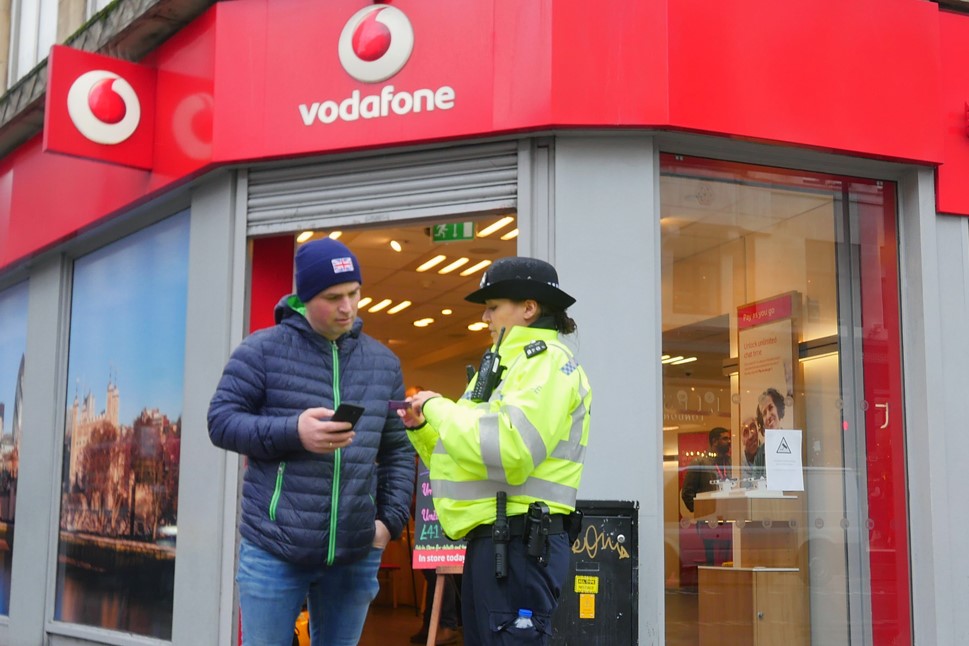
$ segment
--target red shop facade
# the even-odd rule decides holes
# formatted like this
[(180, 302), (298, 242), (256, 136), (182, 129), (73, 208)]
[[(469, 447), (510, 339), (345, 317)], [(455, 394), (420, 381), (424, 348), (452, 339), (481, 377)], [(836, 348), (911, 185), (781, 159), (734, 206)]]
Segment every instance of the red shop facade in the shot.
[[(772, 622), (786, 626), (799, 644), (956, 644), (969, 637), (969, 619), (957, 609), (969, 589), (960, 541), (969, 523), (949, 499), (961, 486), (958, 396), (969, 385), (962, 335), (969, 303), (969, 12), (921, 0), (821, 1), (808, 5), (771, 3), (464, 0), (460, 2), (332, 0), (219, 1), (136, 63), (56, 45), (48, 58), (44, 118), (32, 136), (0, 158), (0, 297), (19, 288), (23, 324), (0, 316), (0, 330), (23, 325), (22, 436), (16, 492), (20, 507), (38, 510), (9, 523), (8, 616), (0, 621), (0, 643), (126, 643), (235, 643), (238, 617), (233, 583), (240, 460), (212, 448), (205, 433), (205, 407), (228, 353), (246, 331), (272, 324), (271, 307), (291, 286), (295, 235), (302, 231), (417, 226), (512, 213), (518, 222), (517, 253), (549, 258), (577, 292), (582, 354), (596, 392), (597, 412), (580, 499), (636, 501), (636, 563), (630, 610), (635, 643), (775, 643)], [(68, 549), (93, 503), (80, 497), (87, 463), (77, 457), (85, 399), (71, 366), (79, 364), (81, 283), (112, 245), (154, 227), (170, 227), (143, 247), (183, 236), (184, 284), (179, 287), (185, 330), (173, 350), (184, 355), (174, 410), (117, 422), (117, 440), (148, 426), (180, 443), (171, 519), (156, 519), (152, 542), (178, 518), (167, 610), (148, 623), (105, 625), (65, 611), (71, 588), (61, 580)], [(743, 313), (778, 298), (794, 304), (784, 318), (794, 331), (785, 428), (799, 433), (806, 484), (777, 504), (790, 506), (765, 525), (754, 502), (738, 517), (714, 504), (709, 518), (728, 523), (728, 556), (711, 562), (692, 556), (702, 511), (680, 509), (680, 471), (714, 425), (732, 431), (735, 474), (741, 479), (741, 421), (746, 415)], [(792, 553), (762, 564), (745, 527), (775, 525), (788, 523)], [(703, 350), (716, 368), (708, 378), (664, 361)], [(781, 619), (759, 617), (758, 588), (788, 604)], [(752, 641), (718, 642), (712, 636), (739, 622), (749, 626)], [(713, 611), (748, 594), (750, 621)], [(763, 569), (796, 572), (797, 584), (758, 581)], [(92, 401), (90, 424), (111, 413), (111, 385), (104, 405)], [(717, 351), (695, 340), (716, 326)], [(830, 605), (838, 628), (824, 627)]]

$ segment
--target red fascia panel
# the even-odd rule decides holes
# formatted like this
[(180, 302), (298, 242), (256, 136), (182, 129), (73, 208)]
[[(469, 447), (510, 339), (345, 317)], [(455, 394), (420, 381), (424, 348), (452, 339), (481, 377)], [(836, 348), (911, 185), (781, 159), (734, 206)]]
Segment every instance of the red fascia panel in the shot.
[(212, 164), (213, 149), (212, 134), (215, 111), (214, 85), (216, 40), (215, 28), (218, 4), (171, 38), (143, 62), (157, 68), (156, 155), (152, 173), (157, 177), (172, 180), (185, 178)]
[(145, 195), (149, 187), (149, 173), (140, 169), (42, 152), (42, 134), (39, 134), (0, 162), (0, 177), (9, 178), (0, 183), (0, 203), (7, 205), (5, 222), (0, 221), (0, 268), (68, 238), (101, 219), (106, 214), (122, 208)]
[(633, 126), (638, 127), (666, 124), (669, 120), (668, 105), (669, 72), (668, 68), (667, 1), (629, 2), (625, 0), (605, 0), (596, 3), (580, 2), (555, 2), (551, 25), (554, 36), (551, 54), (552, 83), (551, 110), (543, 117), (547, 123), (558, 125)]
[[(270, 149), (274, 133), (267, 125), (266, 106), (272, 100), (267, 95), (267, 84), (270, 73), (269, 40), (273, 27), (269, 20), (269, 2), (243, 1), (216, 4), (217, 18), (215, 25), (217, 46), (214, 58), (214, 97), (217, 117), (213, 124), (214, 159), (221, 163), (229, 161), (236, 153), (235, 146), (251, 151)], [(271, 72), (286, 79), (292, 77), (292, 69), (286, 68)], [(280, 47), (286, 47), (287, 39), (280, 42)], [(313, 58), (314, 52), (305, 55)], [(235, 108), (227, 107), (230, 102)]]
[(494, 90), (488, 100), (492, 113), (492, 124), (495, 129), (510, 130), (525, 127), (545, 119), (548, 114), (551, 88), (552, 48), (553, 33), (550, 27), (553, 10), (559, 9), (551, 0), (496, 0), (494, 4), (493, 35), (493, 68), (488, 82)]
[(11, 158), (0, 159), (0, 269), (6, 264), (3, 259), (13, 257), (13, 250), (12, 235), (10, 229), (12, 217), (12, 200), (14, 167)]
[(140, 63), (158, 69), (156, 136), (152, 172), (101, 162), (42, 152), (42, 133), (0, 160), (0, 264), (0, 268), (13, 264), (69, 238), (109, 216), (144, 202), (179, 182), (184, 182), (211, 162), (211, 114), (211, 87), (214, 10), (209, 12), (175, 35)]
[(944, 163), (937, 169), (937, 208), (940, 213), (969, 215), (969, 15), (939, 11), (941, 41), (942, 89), (940, 131), (944, 133)]
[(894, 159), (934, 163), (943, 160), (942, 134), (937, 112), (940, 90), (937, 4), (907, 0), (819, 0), (807, 3), (748, 0), (727, 3), (720, 0), (669, 0), (670, 73), (670, 125), (674, 127)]
[[(807, 4), (778, 3), (774, 0), (660, 0), (637, 3), (607, 0), (595, 5), (577, 0), (486, 0), (446, 3), (399, 0), (415, 27), (413, 59), (386, 84), (361, 84), (350, 77), (334, 58), (335, 45), (348, 16), (360, 7), (359, 0), (240, 1), (219, 3), (140, 62), (158, 70), (155, 164), (147, 176), (83, 160), (31, 159), (40, 152), (28, 144), (2, 161), (0, 186), (1, 267), (37, 251), (114, 212), (144, 200), (212, 165), (559, 127), (672, 128), (931, 164), (945, 162), (939, 176), (939, 207), (944, 212), (969, 214), (969, 184), (957, 181), (969, 168), (965, 131), (966, 70), (961, 64), (969, 55), (969, 17), (939, 12), (936, 4), (914, 0), (821, 0)], [(397, 117), (305, 126), (298, 107), (306, 102), (339, 101), (356, 91), (370, 94), (391, 83), (397, 90), (453, 86), (457, 98), (453, 109)], [(65, 177), (56, 191), (49, 191), (50, 177)]]

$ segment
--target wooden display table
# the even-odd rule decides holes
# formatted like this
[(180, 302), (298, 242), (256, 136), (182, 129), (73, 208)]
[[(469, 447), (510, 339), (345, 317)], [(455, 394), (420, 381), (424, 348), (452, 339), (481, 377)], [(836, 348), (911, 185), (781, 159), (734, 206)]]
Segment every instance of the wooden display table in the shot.
[(740, 644), (755, 646), (808, 646), (810, 642), (809, 586), (806, 565), (808, 561), (803, 493), (788, 494), (758, 490), (738, 490), (725, 493), (713, 492), (698, 494), (694, 500), (695, 520), (711, 523), (725, 522), (733, 524), (733, 567), (700, 566), (698, 575), (700, 638), (701, 646), (731, 646)]
[(704, 646), (808, 646), (810, 642), (808, 618), (805, 613), (807, 605), (807, 587), (803, 582), (799, 571), (794, 568), (756, 568), (699, 566), (699, 643)]

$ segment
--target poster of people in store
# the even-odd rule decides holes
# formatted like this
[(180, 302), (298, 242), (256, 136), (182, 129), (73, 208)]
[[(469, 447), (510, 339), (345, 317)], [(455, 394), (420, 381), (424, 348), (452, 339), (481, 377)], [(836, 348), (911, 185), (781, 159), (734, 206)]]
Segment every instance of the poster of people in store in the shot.
[(82, 257), (74, 262), (68, 359), (56, 591), (55, 620), (84, 624), (166, 640), (171, 638), (185, 347), (189, 227), (188, 213), (181, 213)]
[(20, 442), (22, 434), (24, 370), (26, 347), (28, 283), (24, 282), (0, 291), (0, 615), (9, 615), (9, 608), (14, 525), (16, 508)]
[(738, 307), (738, 337), (740, 404), (740, 449), (739, 461), (742, 479), (766, 477), (765, 432), (769, 429), (797, 429), (795, 410), (795, 381), (797, 354), (795, 323), (799, 303), (797, 292), (786, 294)]

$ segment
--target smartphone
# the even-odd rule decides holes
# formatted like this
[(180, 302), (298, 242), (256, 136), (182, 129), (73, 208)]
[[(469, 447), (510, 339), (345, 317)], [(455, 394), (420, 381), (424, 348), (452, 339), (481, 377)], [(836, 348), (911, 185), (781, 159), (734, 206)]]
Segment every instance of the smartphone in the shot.
[(341, 403), (334, 413), (330, 421), (350, 422), (351, 427), (355, 425), (362, 415), (365, 409), (363, 407), (351, 404)]
[(406, 410), (412, 406), (406, 401), (402, 400), (388, 400), (388, 411)]

